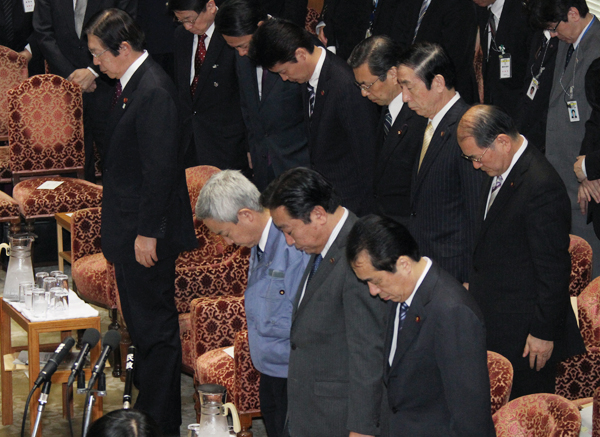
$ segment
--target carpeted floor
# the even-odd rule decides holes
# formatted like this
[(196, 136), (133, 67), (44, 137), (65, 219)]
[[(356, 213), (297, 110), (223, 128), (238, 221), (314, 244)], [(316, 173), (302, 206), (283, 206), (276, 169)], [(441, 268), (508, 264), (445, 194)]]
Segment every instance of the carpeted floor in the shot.
[[(62, 417), (62, 395), (60, 387), (54, 385), (50, 394), (48, 403), (43, 411), (42, 420), (43, 434), (47, 436), (70, 436), (68, 420)], [(28, 391), (28, 379), (23, 371), (14, 371), (13, 376), (13, 425), (0, 426), (0, 437), (16, 437), (20, 436), (23, 413)], [(193, 397), (194, 392), (193, 381), (190, 376), (182, 375), (182, 418), (181, 437), (187, 436), (187, 425), (196, 421)], [(109, 368), (106, 372), (107, 390), (107, 395), (104, 399), (104, 413), (121, 408), (124, 384), (118, 379), (111, 376)], [(76, 437), (81, 435), (83, 413), (84, 395), (74, 394), (74, 403), (73, 432)], [(26, 332), (13, 322), (11, 328), (13, 345), (24, 345), (28, 342)], [(255, 437), (266, 437), (266, 433), (262, 419), (254, 419), (252, 429)], [(102, 321), (102, 334), (104, 335), (110, 322), (107, 311), (98, 307)], [(58, 343), (60, 339), (59, 333), (50, 333), (42, 336), (43, 342), (52, 343)], [(36, 268), (36, 272), (58, 270), (57, 265), (52, 267)], [(0, 291), (4, 288), (5, 271), (0, 271)], [(29, 419), (26, 425), (25, 435), (30, 436)], [(38, 408), (38, 401), (33, 401), (29, 408)], [(68, 265), (66, 265), (67, 274), (70, 274)]]

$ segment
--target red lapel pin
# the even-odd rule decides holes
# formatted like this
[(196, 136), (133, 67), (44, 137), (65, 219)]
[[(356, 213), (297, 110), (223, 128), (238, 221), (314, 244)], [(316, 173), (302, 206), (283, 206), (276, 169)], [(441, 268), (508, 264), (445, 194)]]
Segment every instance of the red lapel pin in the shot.
[(415, 323), (419, 323), (421, 319), (420, 316), (416, 316), (415, 321), (417, 322)]
[(330, 258), (329, 262), (333, 264), (335, 262), (335, 258), (331, 257), (333, 258)]
[(324, 90), (321, 90), (321, 95), (324, 95), (325, 94)]

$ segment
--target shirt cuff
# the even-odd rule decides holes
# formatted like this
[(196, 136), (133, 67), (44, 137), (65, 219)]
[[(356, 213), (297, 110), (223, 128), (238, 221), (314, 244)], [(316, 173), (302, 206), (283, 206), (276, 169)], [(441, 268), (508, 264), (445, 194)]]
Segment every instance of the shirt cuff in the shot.
[(588, 177), (586, 169), (585, 160), (585, 158), (583, 158), (582, 161), (581, 166), (582, 164), (582, 171), (587, 179), (587, 177)]
[(27, 50), (31, 55), (32, 53), (32, 52), (30, 44), (27, 44), (24, 49), (25, 50)]
[(324, 21), (320, 21), (316, 26), (315, 28), (315, 32), (317, 36), (319, 35), (322, 29), (323, 28), (327, 25), (326, 24)]
[(90, 70), (93, 73), (96, 78), (100, 77), (99, 76), (99, 75), (95, 70), (90, 67), (87, 67), (89, 71)]

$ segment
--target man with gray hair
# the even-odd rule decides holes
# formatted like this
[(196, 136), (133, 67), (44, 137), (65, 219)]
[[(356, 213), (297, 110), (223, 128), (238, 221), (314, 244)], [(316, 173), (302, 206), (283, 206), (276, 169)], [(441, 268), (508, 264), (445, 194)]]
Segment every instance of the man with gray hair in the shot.
[(200, 192), (196, 206), (196, 216), (213, 232), (223, 237), (228, 244), (235, 244), (252, 248), (247, 289), (245, 293), (245, 303), (250, 351), (253, 364), (261, 374), (259, 393), (261, 410), (269, 437), (282, 437), (287, 410), (287, 378), (290, 348), (290, 332), (293, 304), (303, 273), (310, 257), (286, 243), (285, 236), (273, 223), (269, 210), (261, 207), (259, 190), (238, 171), (226, 170), (212, 176)]

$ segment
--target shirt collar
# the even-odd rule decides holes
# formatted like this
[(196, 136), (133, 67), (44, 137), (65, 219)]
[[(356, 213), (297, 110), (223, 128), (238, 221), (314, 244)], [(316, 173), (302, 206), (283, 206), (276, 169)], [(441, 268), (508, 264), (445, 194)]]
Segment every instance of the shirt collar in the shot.
[(119, 80), (121, 84), (122, 90), (124, 90), (127, 84), (133, 75), (146, 59), (148, 56), (148, 51), (144, 50), (143, 54), (134, 61)]
[(272, 222), (272, 218), (270, 217), (264, 229), (263, 230), (260, 240), (258, 244), (258, 248), (264, 252), (265, 250)]
[(389, 103), (388, 109), (392, 117), (392, 124), (394, 123), (398, 115), (402, 108), (404, 103), (402, 99), (402, 91), (399, 95), (394, 98), (390, 104)]
[(325, 49), (319, 47), (315, 47), (315, 50), (320, 50), (321, 52), (319, 59), (316, 65), (312, 75), (309, 81), (309, 85), (312, 86), (316, 93), (316, 91), (321, 71), (326, 57), (326, 53)]
[(456, 91), (455, 94), (449, 102), (431, 119), (430, 120), (432, 124), (434, 131), (438, 128), (437, 127), (446, 114), (450, 109), (460, 98), (460, 94)]
[(405, 303), (410, 307), (411, 304), (416, 292), (422, 283), (425, 277), (429, 271), (432, 265), (432, 260), (427, 257), (423, 257), (423, 259), (425, 259), (427, 263), (424, 269), (424, 270), (418, 280), (413, 291), (409, 297), (405, 300)]
[(498, 22), (501, 16), (505, 0), (496, 0), (493, 4), (488, 7), (488, 8), (494, 15), (496, 19), (496, 22)]
[(595, 17), (596, 16), (592, 15), (592, 18), (588, 24), (583, 30), (580, 34), (578, 38), (573, 45), (574, 49), (576, 49), (590, 26), (591, 26), (595, 19)]
[(348, 209), (344, 208), (344, 213), (342, 217), (336, 225), (333, 230), (328, 240), (321, 253), (322, 258), (325, 258), (326, 254), (335, 240), (339, 234), (343, 226), (349, 215)]

